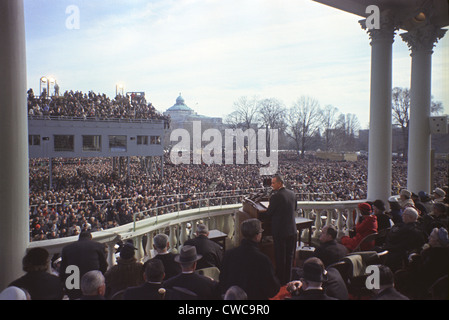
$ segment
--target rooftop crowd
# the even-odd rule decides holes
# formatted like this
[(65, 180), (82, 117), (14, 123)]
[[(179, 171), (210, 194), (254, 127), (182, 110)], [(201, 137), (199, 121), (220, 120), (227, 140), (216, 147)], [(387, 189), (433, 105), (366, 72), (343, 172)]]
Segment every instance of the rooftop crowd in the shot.
[(128, 95), (123, 95), (119, 94), (113, 99), (101, 93), (97, 94), (91, 91), (87, 94), (80, 91), (65, 91), (63, 95), (54, 95), (49, 97), (45, 92), (39, 96), (34, 95), (33, 89), (28, 89), (28, 115), (39, 117), (45, 116), (52, 117), (69, 117), (86, 118), (109, 119), (135, 119), (160, 120), (169, 121), (169, 117), (163, 115), (158, 112), (152, 104), (147, 102), (144, 96), (134, 94)]

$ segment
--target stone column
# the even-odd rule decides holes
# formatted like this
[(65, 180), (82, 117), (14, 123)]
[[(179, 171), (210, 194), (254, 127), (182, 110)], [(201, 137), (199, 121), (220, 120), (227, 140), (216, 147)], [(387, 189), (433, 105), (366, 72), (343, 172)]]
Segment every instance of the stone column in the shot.
[(0, 290), (2, 290), (12, 281), (23, 274), (22, 267), (22, 259), (26, 252), (29, 240), (29, 218), (28, 195), (29, 191), (28, 156), (28, 131), (27, 108), (26, 63), (24, 10), (23, 0), (1, 0), (0, 5), (0, 38), (2, 42), (0, 46), (0, 183), (0, 240), (2, 257), (0, 267)]
[(386, 201), (390, 195), (391, 191), (392, 133), (392, 119), (391, 102), (392, 80), (392, 45), (394, 40), (395, 28), (392, 19), (386, 16), (381, 16), (380, 29), (367, 29), (365, 20), (360, 21), (362, 28), (366, 29), (371, 39), (371, 65), (370, 110), (369, 141), (368, 170), (368, 192), (367, 199), (371, 201), (378, 199)]
[(438, 40), (443, 37), (446, 31), (431, 24), (427, 24), (400, 35), (407, 44), (411, 52), (412, 62), (411, 69), (410, 106), (408, 154), (407, 190), (417, 193), (420, 191), (431, 192), (431, 139), (429, 117), (430, 119), (431, 93), (431, 73), (433, 48)]

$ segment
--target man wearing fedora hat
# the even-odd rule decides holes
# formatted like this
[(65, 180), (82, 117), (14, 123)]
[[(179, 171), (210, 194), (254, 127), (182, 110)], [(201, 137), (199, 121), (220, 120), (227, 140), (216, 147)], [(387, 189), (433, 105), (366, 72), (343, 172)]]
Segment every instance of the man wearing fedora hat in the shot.
[(292, 295), (291, 300), (338, 300), (334, 298), (327, 295), (323, 287), (323, 283), (327, 281), (327, 272), (321, 260), (315, 257), (311, 257), (305, 261), (302, 270), (303, 274), (300, 281), (293, 281), (287, 284), (287, 289)]
[(163, 287), (167, 289), (182, 288), (194, 294), (198, 300), (219, 300), (218, 282), (202, 275), (195, 273), (197, 261), (201, 259), (202, 255), (197, 254), (197, 251), (195, 247), (190, 245), (184, 245), (181, 249), (180, 254), (175, 257), (175, 261), (181, 265), (182, 273), (175, 276), (163, 282)]

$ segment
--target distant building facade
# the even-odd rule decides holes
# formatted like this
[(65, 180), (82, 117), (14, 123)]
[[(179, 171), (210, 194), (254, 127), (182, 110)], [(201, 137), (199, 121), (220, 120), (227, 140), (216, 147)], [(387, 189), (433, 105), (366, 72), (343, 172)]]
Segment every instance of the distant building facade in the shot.
[[(406, 128), (405, 130), (399, 127), (393, 127), (392, 138), (392, 152), (399, 155), (404, 154), (408, 147), (408, 131)], [(437, 154), (445, 154), (449, 153), (449, 134), (431, 134), (431, 147), (435, 152)], [(359, 130), (359, 149), (361, 150), (368, 151), (369, 130)]]

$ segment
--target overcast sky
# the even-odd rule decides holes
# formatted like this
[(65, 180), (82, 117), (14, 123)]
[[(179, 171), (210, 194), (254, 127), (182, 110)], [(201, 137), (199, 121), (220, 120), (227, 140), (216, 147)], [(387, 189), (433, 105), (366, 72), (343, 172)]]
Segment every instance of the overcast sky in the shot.
[[(114, 97), (117, 83), (122, 83), (127, 91), (144, 91), (148, 100), (161, 112), (172, 106), (181, 92), (186, 104), (200, 114), (223, 117), (231, 112), (233, 103), (241, 96), (255, 96), (279, 99), (289, 108), (299, 96), (306, 95), (316, 98), (322, 106), (333, 105), (343, 113), (353, 113), (357, 115), (363, 128), (367, 128), (369, 122), (370, 50), (368, 34), (357, 24), (360, 17), (308, 0), (56, 0), (24, 0), (26, 25), (28, 86), (38, 93), (40, 76), (54, 76), (62, 91), (69, 90), (92, 91)], [(432, 92), (435, 100), (443, 102), (445, 115), (449, 112), (449, 34), (437, 44), (433, 55)], [(393, 86), (410, 87), (411, 59), (407, 45), (397, 34), (393, 47)], [(71, 4), (79, 9), (79, 29), (67, 28), (74, 25), (73, 11), (65, 11)]]

